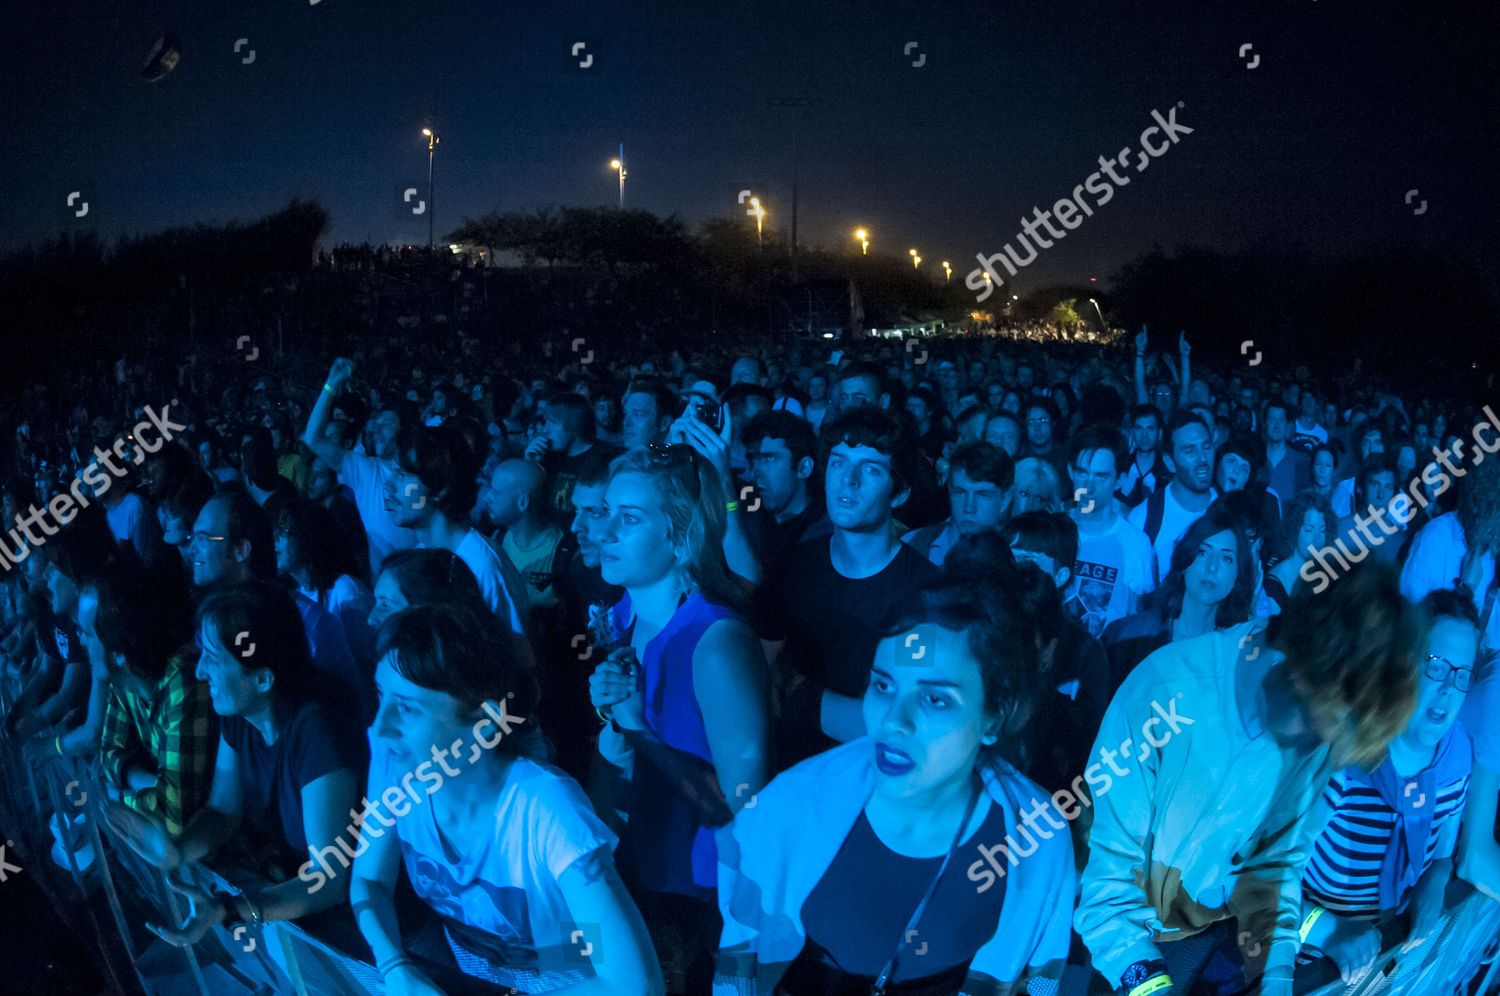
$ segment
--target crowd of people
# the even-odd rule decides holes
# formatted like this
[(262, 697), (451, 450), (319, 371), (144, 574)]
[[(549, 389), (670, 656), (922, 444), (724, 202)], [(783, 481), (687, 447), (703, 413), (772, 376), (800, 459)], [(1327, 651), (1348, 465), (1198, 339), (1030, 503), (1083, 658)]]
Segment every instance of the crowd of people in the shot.
[[(1297, 993), (1318, 977), (1361, 978), (1392, 945), (1421, 949), (1463, 889), (1500, 899), (1500, 676), (1492, 672), (1500, 531), (1500, 422), (1488, 408), (1250, 367), (1200, 370), (1185, 336), (1160, 349), (1145, 329), (1126, 348), (975, 334), (840, 349), (706, 343), (700, 352), (568, 348), (492, 355), (451, 333), (424, 345), (361, 347), (311, 383), (299, 365), (124, 360), (19, 398), (0, 493), (0, 647), (8, 737), (38, 766), (60, 756), (93, 765), (115, 833), (193, 900), (187, 920), (154, 925), (172, 944), (191, 945), (216, 928), (291, 919), (374, 964), (390, 992), (751, 993)], [(203, 864), (238, 887), (217, 892), (192, 870)]]

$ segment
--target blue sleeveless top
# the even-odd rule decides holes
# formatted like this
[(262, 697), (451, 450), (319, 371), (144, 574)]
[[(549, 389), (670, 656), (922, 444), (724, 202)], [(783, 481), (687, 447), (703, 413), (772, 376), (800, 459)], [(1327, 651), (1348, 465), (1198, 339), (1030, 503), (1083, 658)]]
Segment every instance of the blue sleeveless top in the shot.
[[(634, 765), (628, 805), (629, 822), (617, 854), (624, 874), (640, 889), (711, 899), (716, 889), (717, 858), (713, 827), (705, 825), (690, 802), (664, 773), (637, 755)], [(639, 673), (647, 728), (659, 739), (674, 749), (696, 756), (711, 765), (712, 757), (694, 686), (693, 656), (708, 627), (725, 618), (738, 618), (737, 612), (694, 593), (684, 600), (664, 628), (645, 645)], [(634, 619), (629, 592), (611, 610), (611, 623), (621, 642), (626, 644)]]

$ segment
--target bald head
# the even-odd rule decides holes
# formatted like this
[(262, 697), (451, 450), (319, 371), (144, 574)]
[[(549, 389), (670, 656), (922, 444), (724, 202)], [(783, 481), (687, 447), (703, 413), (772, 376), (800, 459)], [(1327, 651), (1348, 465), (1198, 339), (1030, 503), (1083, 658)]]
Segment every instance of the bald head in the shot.
[(498, 526), (507, 527), (526, 514), (539, 514), (542, 506), (541, 493), (546, 483), (546, 474), (536, 462), (519, 459), (509, 459), (497, 466), (491, 475), (488, 510), (491, 518)]

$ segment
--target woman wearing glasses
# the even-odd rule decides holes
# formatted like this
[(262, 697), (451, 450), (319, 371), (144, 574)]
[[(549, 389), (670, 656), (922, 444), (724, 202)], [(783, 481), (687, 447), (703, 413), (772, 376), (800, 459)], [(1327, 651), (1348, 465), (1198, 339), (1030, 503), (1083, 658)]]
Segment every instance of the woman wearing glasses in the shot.
[(1451, 878), (1472, 763), (1470, 736), (1456, 720), (1473, 681), (1478, 645), (1478, 615), (1472, 605), (1453, 590), (1439, 589), (1421, 602), (1431, 618), (1416, 708), (1404, 731), (1390, 743), (1386, 760), (1372, 771), (1352, 766), (1336, 773), (1323, 794), (1332, 814), (1315, 843), (1303, 879), (1304, 906), (1302, 932), (1305, 947), (1332, 959), (1346, 983), (1354, 983), (1370, 969), (1381, 950), (1403, 937), (1409, 949), (1429, 940), (1442, 919), (1444, 894)]
[[(591, 701), (607, 724), (600, 736), (600, 753), (618, 771), (624, 795), (618, 806), (629, 819), (617, 854), (621, 870), (652, 931), (670, 992), (706, 992), (718, 937), (715, 830), (752, 799), (767, 779), (768, 699), (765, 661), (757, 638), (735, 608), (736, 594), (722, 550), (728, 499), (720, 474), (692, 447), (680, 444), (634, 450), (615, 460), (606, 495), (609, 515), (600, 540), (603, 580), (626, 589), (608, 616), (608, 629), (617, 647), (591, 676)], [(615, 805), (600, 796), (596, 804), (607, 820)]]
[(725, 921), (716, 982), (737, 992), (803, 996), (878, 992), (912, 994), (1025, 992), (1030, 980), (1058, 980), (1070, 945), (1075, 860), (1065, 821), (1079, 814), (1066, 790), (1053, 800), (1007, 761), (1042, 691), (1035, 626), (1014, 594), (1017, 583), (984, 567), (951, 571), (922, 587), (888, 619), (861, 708), (868, 736), (824, 752), (779, 775), (721, 836), (720, 901)]

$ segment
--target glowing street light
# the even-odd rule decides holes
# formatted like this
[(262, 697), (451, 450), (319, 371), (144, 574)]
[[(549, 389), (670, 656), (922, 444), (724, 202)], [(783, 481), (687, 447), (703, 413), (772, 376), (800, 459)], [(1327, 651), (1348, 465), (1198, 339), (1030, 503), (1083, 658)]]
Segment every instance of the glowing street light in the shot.
[(619, 206), (623, 211), (624, 201), (624, 192), (625, 182), (628, 175), (623, 152), (623, 142), (619, 147), (619, 156), (609, 161), (610, 168), (618, 173), (619, 191)]
[(941, 264), (945, 272), (945, 281), (951, 281), (951, 276), (952, 268), (950, 263), (945, 260)]
[(757, 241), (759, 246), (762, 240), (763, 220), (767, 213), (765, 208), (762, 205), (759, 198), (752, 196), (749, 202), (752, 209), (751, 213), (755, 216), (757, 224)]
[(862, 249), (862, 255), (867, 255), (869, 243), (868, 231), (863, 228), (859, 228), (853, 234), (856, 241), (860, 242)]
[(917, 249), (913, 248), (909, 250), (909, 255), (912, 256), (914, 268), (920, 268), (921, 259)]
[(1103, 317), (1097, 300), (1093, 298), (1088, 298), (1089, 302), (1093, 305), (1100, 322), (1101, 330), (1107, 329), (1107, 325)]
[(427, 202), (427, 212), (429, 220), (429, 232), (428, 249), (432, 250), (434, 239), (434, 216), (433, 179), (433, 163), (435, 146), (439, 143), (439, 139), (432, 129), (423, 127), (421, 134), (428, 139), (429, 163), (429, 188)]

